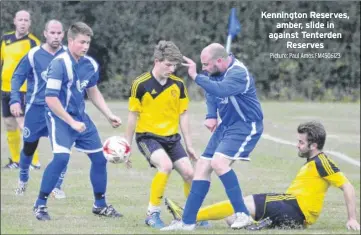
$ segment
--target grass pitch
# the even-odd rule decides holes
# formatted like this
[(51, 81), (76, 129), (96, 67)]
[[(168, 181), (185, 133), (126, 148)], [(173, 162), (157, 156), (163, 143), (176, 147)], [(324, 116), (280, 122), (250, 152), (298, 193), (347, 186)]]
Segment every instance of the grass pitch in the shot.
[[(25, 196), (17, 197), (14, 193), (19, 175), (17, 170), (1, 170), (1, 234), (134, 234), (161, 233), (144, 225), (144, 221), (148, 202), (149, 188), (155, 169), (149, 168), (148, 163), (140, 153), (134, 142), (132, 157), (133, 169), (126, 169), (124, 165), (108, 164), (108, 176), (107, 201), (125, 216), (119, 219), (100, 218), (95, 216), (91, 213), (93, 198), (89, 176), (90, 162), (85, 154), (73, 151), (63, 186), (68, 198), (62, 200), (49, 199), (48, 204), (51, 221), (43, 223), (36, 220), (32, 213), (32, 207), (37, 197), (41, 179), (44, 169), (52, 157), (49, 141), (43, 137), (39, 145), (39, 155), (43, 168), (39, 171), (31, 171), (28, 189)], [(320, 120), (325, 125), (328, 136), (326, 142), (325, 149), (340, 152), (360, 162), (360, 104), (318, 103), (290, 103), (262, 102), (264, 113), (264, 132), (272, 136), (296, 143), (296, 128), (299, 123), (310, 120)], [(245, 162), (236, 163), (234, 167), (245, 195), (254, 193), (277, 192), (284, 192), (293, 179), (300, 167), (304, 164), (304, 160), (297, 157), (297, 151), (295, 147), (278, 143), (262, 138), (253, 152), (249, 163)], [(320, 234), (336, 234), (355, 233), (346, 230), (347, 213), (342, 191), (331, 187), (325, 199), (323, 211), (317, 223), (305, 230), (267, 230), (255, 233), (259, 234)], [(202, 125), (206, 110), (204, 103), (193, 102), (190, 106), (190, 115), (193, 143), (197, 153), (201, 154), (210, 136), (209, 131)], [(334, 156), (330, 156), (353, 184), (356, 189), (358, 221), (360, 221), (360, 167), (346, 162)], [(87, 107), (88, 112), (96, 124), (103, 140), (112, 135), (122, 135), (125, 130), (125, 126), (117, 129), (112, 129), (103, 116), (89, 103)], [(180, 176), (175, 171), (169, 180), (165, 195), (182, 204), (185, 202)], [(207, 205), (227, 198), (220, 180), (213, 174), (211, 188), (203, 205)], [(226, 227), (225, 221), (212, 221), (213, 228), (206, 230), (199, 229), (193, 232), (203, 234), (243, 234), (253, 233), (243, 230), (234, 231)], [(125, 125), (127, 116), (127, 102), (109, 102), (112, 108), (122, 119)], [(7, 163), (8, 152), (4, 127), (1, 125), (1, 165)], [(166, 223), (171, 222), (171, 217), (163, 205), (162, 217)]]

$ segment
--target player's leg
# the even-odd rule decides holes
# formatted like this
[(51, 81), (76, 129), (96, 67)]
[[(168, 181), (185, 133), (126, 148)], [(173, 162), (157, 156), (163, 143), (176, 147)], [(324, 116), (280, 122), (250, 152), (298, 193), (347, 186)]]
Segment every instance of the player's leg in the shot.
[(25, 115), (24, 119), (23, 138), (23, 148), (21, 152), (20, 163), (20, 167), (18, 188), (16, 190), (16, 195), (22, 195), (25, 191), (26, 187), (29, 177), (29, 169), (38, 145), (39, 139), (48, 135), (45, 116), (45, 109), (43, 105), (28, 105)]
[(261, 135), (263, 127), (260, 123), (258, 127), (256, 123), (248, 124), (242, 123), (239, 125), (235, 125), (228, 127), (226, 133), (223, 137), (221, 142), (218, 146), (214, 157), (212, 161), (212, 167), (222, 182), (225, 188), (225, 190), (234, 210), (237, 217), (234, 223), (231, 227), (234, 229), (240, 229), (252, 223), (252, 219), (242, 197), (242, 191), (237, 176), (234, 171), (230, 166), (235, 159), (249, 159), (250, 152), (253, 150)]
[(61, 173), (61, 174), (51, 194), (51, 196), (57, 199), (62, 199), (66, 198), (66, 194), (65, 193), (63, 189), (62, 191), (62, 186), (67, 169), (67, 166), (66, 166)]
[(230, 166), (234, 160), (229, 159), (229, 156), (227, 156), (222, 153), (217, 152), (214, 156), (211, 163), (212, 168), (220, 179), (224, 187), (230, 202), (235, 213), (239, 219), (235, 221), (242, 221), (241, 228), (251, 224), (252, 221), (249, 216), (249, 212), (242, 197), (242, 191), (236, 174)]
[(29, 170), (32, 158), (33, 155), (38, 145), (38, 140), (36, 140), (32, 142), (23, 141), (23, 148), (21, 152), (20, 162), (19, 165), (20, 169), (19, 174), (18, 186), (14, 193), (17, 195), (22, 195), (26, 192), (27, 185), (29, 178)]
[(59, 118), (53, 115), (49, 112), (46, 116), (46, 120), (49, 133), (49, 138), (51, 143), (52, 149), (54, 156), (51, 162), (47, 166), (43, 174), (40, 190), (39, 194), (34, 206), (34, 211), (35, 215), (38, 220), (50, 220), (50, 217), (47, 211), (47, 207), (46, 206), (49, 195), (54, 188), (62, 172), (67, 165), (69, 160), (71, 150), (70, 150), (74, 142), (78, 135), (76, 131), (69, 128), (69, 125)]
[[(208, 220), (218, 220), (225, 219), (229, 226), (235, 221), (234, 211), (231, 203), (228, 199), (211, 205), (200, 208), (200, 209), (197, 215), (197, 222)], [(179, 220), (181, 219), (183, 214), (184, 208), (175, 202), (168, 198), (166, 198), (166, 204), (169, 210), (173, 214), (174, 219)], [(255, 219), (256, 211), (256, 205), (252, 194), (248, 196), (244, 197), (244, 201), (248, 210), (250, 213), (253, 219)], [(264, 204), (259, 207), (262, 211)]]
[(160, 142), (161, 140), (160, 138), (156, 138), (152, 136), (146, 136), (142, 134), (137, 134), (136, 139), (137, 144), (139, 149), (148, 161), (151, 167), (155, 167), (157, 170), (157, 172), (153, 178), (150, 189), (150, 193), (146, 220), (145, 218), (145, 223), (149, 226), (156, 228), (160, 228), (164, 227), (164, 222), (161, 220), (160, 215), (161, 209), (160, 205), (162, 200), (169, 177), (173, 168), (172, 162), (170, 158), (164, 149)]
[[(41, 118), (36, 122), (39, 123), (41, 127), (46, 126), (45, 116), (45, 109), (43, 105), (32, 105), (28, 104), (26, 108), (25, 105), (25, 100), (26, 92), (22, 92), (20, 93), (22, 102), (21, 105), (22, 110), (24, 115), (20, 116), (21, 117), (16, 117), (16, 120), (21, 131), (23, 132), (24, 126), (26, 126), (25, 123), (25, 116), (28, 111), (32, 108), (33, 110), (32, 114), (35, 114), (35, 116)], [(38, 152), (37, 148), (33, 154), (32, 161), (30, 167), (30, 169), (34, 169), (36, 170), (40, 169), (41, 165), (39, 159)], [(34, 118), (33, 116), (33, 120), (35, 120)]]
[(254, 219), (258, 222), (251, 225), (246, 228), (249, 230), (260, 230), (266, 228), (296, 229), (304, 228), (305, 221), (305, 217), (302, 212), (298, 204), (295, 196), (288, 194), (267, 193), (269, 194), (254, 194), (253, 196), (255, 208), (255, 212)]
[[(193, 178), (194, 174), (194, 170), (191, 162), (186, 152), (180, 142), (180, 137), (178, 134), (179, 138), (179, 139), (172, 144), (168, 144), (167, 147), (167, 152), (171, 158), (172, 161), (175, 169), (181, 176), (183, 178), (184, 184), (183, 183), (184, 194), (186, 198), (187, 199), (190, 193)], [(208, 221), (201, 221), (197, 223), (197, 227), (208, 228), (212, 227)]]
[(175, 170), (179, 173), (183, 180), (184, 181), (183, 190), (186, 199), (189, 195), (190, 191), (194, 173), (193, 167), (188, 157), (187, 156), (183, 156), (183, 157), (174, 162), (174, 166)]
[(7, 140), (8, 145), (10, 154), (9, 159), (9, 163), (4, 166), (4, 168), (12, 169), (17, 168), (18, 168), (19, 164), (20, 156), (20, 151), (21, 133), (18, 127), (16, 120), (11, 113), (10, 108), (9, 102), (10, 100), (10, 92), (2, 92), (2, 115), (6, 132)]
[(166, 231), (177, 230), (194, 230), (196, 225), (196, 220), (197, 214), (209, 190), (212, 170), (211, 165), (211, 160), (213, 156), (215, 150), (223, 133), (223, 126), (220, 125), (213, 134), (201, 158), (197, 161), (196, 166), (194, 172), (194, 177), (192, 183), (191, 190), (186, 202), (183, 215), (182, 217), (182, 221), (170, 225), (160, 230)]
[(118, 212), (114, 209), (112, 205), (108, 205), (106, 202), (107, 173), (107, 169), (106, 167), (107, 161), (104, 155), (101, 141), (97, 130), (94, 124), (87, 115), (83, 120), (87, 128), (84, 132), (79, 135), (75, 142), (75, 148), (79, 151), (83, 152), (87, 154), (91, 162), (90, 173), (90, 180), (93, 188), (94, 202), (92, 210), (93, 214), (101, 216), (110, 217), (119, 217), (124, 216)]
[(191, 162), (187, 154), (180, 141), (180, 135), (174, 135), (177, 139), (171, 142), (173, 143), (171, 144), (164, 145), (166, 151), (171, 159), (172, 163), (173, 161), (174, 168), (180, 175), (183, 179), (184, 183), (183, 188), (185, 198), (188, 198), (190, 191), (193, 178), (194, 174), (194, 170)]

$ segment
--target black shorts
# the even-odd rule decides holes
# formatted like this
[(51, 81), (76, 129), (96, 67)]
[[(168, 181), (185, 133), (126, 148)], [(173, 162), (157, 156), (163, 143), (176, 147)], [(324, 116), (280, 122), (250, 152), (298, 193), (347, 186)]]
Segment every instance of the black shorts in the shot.
[(296, 229), (304, 228), (305, 222), (305, 217), (302, 212), (299, 206), (295, 197), (289, 194), (284, 194), (269, 193), (265, 194), (254, 194), (253, 197), (255, 202), (256, 210), (255, 220), (258, 221), (265, 218), (269, 217), (272, 221), (271, 228)]
[[(1, 91), (1, 97), (2, 103), (1, 101), (2, 111), (2, 116), (5, 117), (13, 117), (13, 115), (11, 114), (9, 102), (10, 102), (10, 92)], [(23, 113), (21, 116), (24, 116), (25, 110), (25, 92), (20, 92), (21, 98), (21, 106)]]
[(150, 156), (154, 151), (163, 148), (168, 155), (173, 163), (182, 158), (188, 156), (182, 145), (180, 141), (182, 137), (178, 134), (167, 136), (160, 136), (150, 133), (136, 133), (136, 141), (139, 149), (144, 156), (145, 156), (151, 167), (156, 167), (150, 163)]

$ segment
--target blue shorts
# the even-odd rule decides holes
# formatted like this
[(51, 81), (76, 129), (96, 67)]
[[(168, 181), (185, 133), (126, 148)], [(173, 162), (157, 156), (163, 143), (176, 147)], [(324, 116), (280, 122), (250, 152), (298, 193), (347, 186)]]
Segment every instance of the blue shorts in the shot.
[(82, 133), (80, 133), (71, 128), (72, 127), (50, 112), (47, 112), (46, 116), (46, 120), (49, 132), (49, 138), (51, 142), (53, 153), (71, 153), (71, 149), (74, 144), (77, 150), (86, 153), (94, 153), (102, 151), (102, 143), (99, 136), (98, 132), (94, 124), (87, 114), (80, 120), (75, 117), (73, 117), (75, 120), (83, 122), (86, 126), (86, 130)]
[(256, 210), (255, 216), (255, 220), (258, 221), (268, 217), (272, 220), (271, 228), (294, 229), (300, 229), (305, 227), (305, 217), (301, 210), (295, 197), (295, 196), (288, 194), (267, 193), (265, 194), (253, 194)]
[(254, 122), (250, 123), (240, 122), (230, 126), (226, 126), (222, 123), (217, 127), (215, 131), (211, 137), (205, 150), (203, 154), (202, 153), (202, 158), (207, 159), (212, 159), (215, 153), (219, 153), (228, 158), (235, 160), (244, 160), (248, 161), (250, 152), (254, 149), (263, 132), (263, 125), (262, 121), (258, 122)]
[(40, 137), (47, 137), (48, 135), (48, 130), (46, 122), (45, 113), (45, 109), (44, 105), (38, 105), (34, 104), (30, 105), (28, 104), (26, 107), (26, 111), (24, 119), (23, 140), (25, 142), (34, 142), (40, 139)]

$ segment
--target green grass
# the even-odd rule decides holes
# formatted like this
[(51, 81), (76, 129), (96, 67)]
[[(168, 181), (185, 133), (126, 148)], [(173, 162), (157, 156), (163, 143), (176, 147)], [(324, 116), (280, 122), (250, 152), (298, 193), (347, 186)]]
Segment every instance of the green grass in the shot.
[[(41, 178), (45, 167), (52, 158), (50, 146), (47, 139), (42, 139), (39, 146), (39, 151), (42, 167), (41, 171), (32, 171), (28, 189), (25, 196), (17, 197), (13, 194), (17, 184), (18, 171), (1, 170), (1, 234), (128, 234), (161, 233), (143, 225), (148, 202), (149, 186), (156, 171), (148, 167), (148, 163), (140, 153), (134, 143), (132, 157), (133, 169), (126, 169), (124, 165), (108, 164), (108, 182), (107, 201), (126, 216), (120, 219), (106, 219), (93, 216), (91, 212), (93, 198), (89, 175), (90, 162), (85, 155), (73, 150), (64, 183), (64, 189), (67, 195), (65, 200), (49, 199), (48, 205), (52, 220), (44, 223), (36, 220), (32, 214), (32, 207), (39, 191)], [(360, 104), (316, 103), (287, 103), (263, 102), (263, 106), (265, 117), (265, 133), (292, 142), (296, 142), (296, 128), (299, 123), (307, 120), (314, 119), (322, 121), (327, 129), (329, 137), (326, 142), (325, 149), (344, 153), (356, 160), (360, 161)], [(253, 152), (250, 163), (240, 162), (234, 166), (245, 194), (268, 192), (284, 192), (300, 167), (305, 161), (297, 157), (297, 152), (294, 146), (279, 144), (262, 138)], [(303, 234), (307, 233), (312, 234), (336, 234), (353, 233), (346, 230), (347, 214), (342, 191), (331, 187), (326, 198), (323, 211), (317, 223), (306, 230), (272, 230), (256, 232), (262, 234)], [(190, 107), (191, 125), (194, 146), (198, 154), (202, 152), (211, 134), (202, 126), (206, 109), (204, 103), (192, 103)], [(112, 129), (104, 118), (92, 105), (88, 104), (88, 112), (95, 122), (103, 140), (112, 135), (122, 135), (125, 129), (125, 125), (118, 129)], [(358, 167), (331, 156), (353, 184), (356, 189), (358, 221), (360, 204), (360, 176)], [(181, 177), (174, 172), (169, 181), (165, 195), (183, 204), (184, 200)], [(204, 206), (227, 198), (219, 179), (213, 175), (211, 187), (204, 204)], [(211, 230), (197, 230), (193, 233), (210, 234), (228, 234), (251, 233), (246, 231), (233, 231), (226, 227), (225, 221), (213, 221)], [(127, 115), (127, 102), (111, 102), (110, 105), (116, 114), (120, 115), (125, 124)], [(5, 133), (2, 126), (1, 133), (1, 153), (2, 166), (6, 163), (8, 155)], [(163, 217), (166, 223), (171, 222), (171, 217), (163, 205)]]

